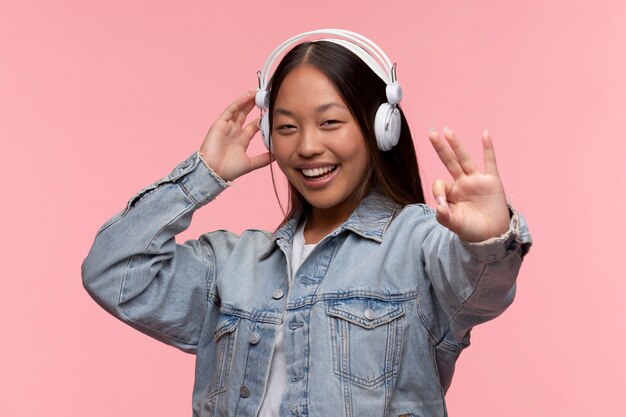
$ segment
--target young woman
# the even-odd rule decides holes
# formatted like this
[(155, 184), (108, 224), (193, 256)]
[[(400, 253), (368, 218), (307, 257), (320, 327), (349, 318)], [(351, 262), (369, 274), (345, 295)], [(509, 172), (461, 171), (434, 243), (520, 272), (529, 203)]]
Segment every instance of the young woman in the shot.
[[(450, 384), (456, 359), (469, 342), (471, 327), (498, 316), (513, 300), (517, 273), (531, 242), (524, 219), (509, 207), (498, 175), (492, 142), (486, 130), (483, 134), (484, 173), (478, 169), (451, 129), (428, 133), (433, 146), (453, 178), (433, 184), (436, 211), (425, 205), (411, 133), (397, 102), (401, 99), (394, 68), (382, 68), (365, 55), (376, 56), (378, 51), (352, 32), (330, 31), (331, 39), (304, 42), (314, 32), (290, 40), (280, 48), (291, 47), (267, 83), (262, 72), (260, 93), (248, 92), (231, 104), (213, 124), (200, 148), (165, 177), (134, 195), (125, 209), (102, 226), (82, 269), (84, 285), (93, 298), (110, 313), (154, 338), (197, 355), (193, 408), (195, 416), (446, 416), (444, 396)], [(274, 233), (250, 229), (239, 236), (222, 230), (205, 235), (178, 245), (174, 237), (189, 226), (194, 211), (207, 204), (239, 177), (268, 164), (274, 159), (290, 183), (290, 207), (284, 221)], [(261, 125), (269, 152), (251, 158), (245, 151)], [(244, 124), (255, 103), (266, 109), (263, 119)]]

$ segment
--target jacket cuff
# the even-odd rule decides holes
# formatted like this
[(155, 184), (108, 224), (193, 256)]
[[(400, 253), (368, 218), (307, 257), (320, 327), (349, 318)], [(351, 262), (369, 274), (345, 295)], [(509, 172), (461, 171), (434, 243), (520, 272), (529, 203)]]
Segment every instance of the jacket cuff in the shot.
[(480, 242), (469, 242), (461, 241), (467, 250), (481, 262), (489, 262), (501, 259), (512, 251), (522, 250), (520, 254), (523, 259), (532, 244), (532, 240), (525, 220), (517, 211), (513, 206), (509, 204), (509, 208), (511, 216), (508, 230), (499, 236), (490, 238)]
[(225, 181), (216, 174), (202, 159), (199, 151), (196, 151), (189, 157), (175, 168), (170, 175), (184, 190), (193, 199), (200, 205), (205, 205), (214, 199), (220, 193), (232, 183)]

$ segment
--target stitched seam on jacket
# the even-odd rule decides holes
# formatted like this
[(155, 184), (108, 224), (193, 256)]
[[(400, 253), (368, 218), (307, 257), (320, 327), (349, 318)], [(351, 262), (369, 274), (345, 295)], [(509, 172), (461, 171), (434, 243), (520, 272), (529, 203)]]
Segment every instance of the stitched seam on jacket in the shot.
[(475, 293), (479, 286), (484, 276), (487, 269), (488, 264), (484, 264), (477, 280), (472, 290), (468, 296), (462, 301), (459, 307), (453, 314), (450, 319), (450, 323), (452, 326), (452, 323), (458, 315), (466, 306), (468, 302)]
[(175, 182), (185, 194), (186, 195), (196, 204), (194, 205), (200, 205), (201, 203), (196, 200), (186, 189), (177, 179)]
[(218, 299), (217, 294), (213, 292), (213, 283), (215, 283), (216, 277), (216, 272), (217, 268), (214, 260), (215, 256), (213, 251), (211, 247), (202, 243), (203, 242), (198, 241), (200, 246), (205, 253), (208, 265), (207, 272), (205, 277), (206, 281), (207, 297), (207, 302), (211, 301), (218, 306)]
[(386, 295), (374, 292), (361, 290), (349, 291), (339, 293), (323, 294), (313, 294), (287, 303), (285, 309), (296, 309), (311, 305), (321, 301), (334, 300), (341, 300), (355, 298), (370, 298), (382, 301), (407, 301), (418, 297), (417, 291), (413, 291), (406, 293), (395, 295)]
[(416, 297), (417, 301), (417, 306), (418, 316), (423, 324), (426, 328), (433, 343), (433, 347), (440, 343), (443, 338), (437, 331), (427, 318), (422, 308), (421, 303), (420, 296)]

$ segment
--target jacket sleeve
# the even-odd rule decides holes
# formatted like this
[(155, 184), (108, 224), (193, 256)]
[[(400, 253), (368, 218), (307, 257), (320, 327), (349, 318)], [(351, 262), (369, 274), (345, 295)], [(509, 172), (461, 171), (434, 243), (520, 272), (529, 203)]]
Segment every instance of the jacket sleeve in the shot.
[(426, 238), (423, 247), (426, 271), (439, 303), (448, 319), (450, 334), (439, 335), (462, 347), (469, 343), (469, 330), (474, 326), (497, 317), (512, 303), (515, 294), (516, 280), (523, 258), (529, 250), (532, 241), (524, 218), (511, 207), (512, 214), (508, 231), (500, 236), (482, 242), (470, 243), (462, 241), (457, 235), (440, 225), (433, 228)]
[(130, 199), (126, 207), (103, 225), (97, 233), (91, 249), (81, 267), (83, 285), (92, 298), (106, 310), (123, 321), (152, 337), (190, 353), (195, 353), (207, 308), (215, 306), (214, 264), (211, 246), (200, 240), (191, 240), (181, 244), (176, 243), (175, 236), (188, 227), (195, 211), (215, 198), (227, 185), (205, 165), (197, 151), (174, 169), (170, 174), (140, 191)]

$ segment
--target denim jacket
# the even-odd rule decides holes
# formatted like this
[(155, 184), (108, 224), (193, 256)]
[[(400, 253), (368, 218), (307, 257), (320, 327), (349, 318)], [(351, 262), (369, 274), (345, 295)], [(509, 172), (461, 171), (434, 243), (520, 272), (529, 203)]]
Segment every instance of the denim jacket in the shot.
[(288, 387), (281, 404), (281, 416), (323, 417), (446, 416), (444, 394), (449, 387), (459, 353), (469, 345), (471, 327), (498, 316), (513, 301), (516, 275), (531, 241), (524, 219), (513, 210), (509, 231), (501, 236), (481, 243), (466, 243), (436, 221), (433, 210), (423, 204), (395, 207), (371, 192), (344, 223), (320, 242), (297, 272), (290, 289), (286, 267), (298, 218), (292, 219), (275, 233), (249, 229), (238, 236), (225, 230), (208, 233), (195, 240), (177, 244), (174, 237), (189, 226), (194, 212), (217, 196), (227, 185), (204, 165), (196, 152), (163, 178), (134, 195), (125, 208), (102, 226), (82, 267), (83, 284), (91, 296), (108, 312), (151, 337), (196, 355), (193, 416), (256, 416), (264, 395), (278, 326), (283, 323)]

